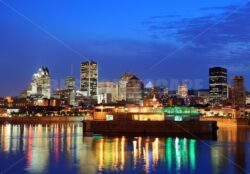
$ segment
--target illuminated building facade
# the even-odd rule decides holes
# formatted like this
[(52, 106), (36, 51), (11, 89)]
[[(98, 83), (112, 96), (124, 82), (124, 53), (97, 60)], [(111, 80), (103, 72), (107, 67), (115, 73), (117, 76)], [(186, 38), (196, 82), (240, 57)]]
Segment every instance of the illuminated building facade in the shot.
[(65, 96), (65, 90), (63, 89), (57, 89), (53, 91), (53, 98), (60, 100), (62, 100)]
[(153, 82), (148, 82), (145, 86), (144, 90), (143, 91), (143, 97), (148, 99), (151, 98), (151, 99), (155, 97), (155, 98), (160, 99), (162, 99), (168, 97), (168, 93), (169, 91), (167, 87), (165, 86), (155, 86), (151, 83)]
[(119, 100), (121, 101), (123, 100), (130, 103), (138, 103), (138, 104), (142, 102), (143, 96), (143, 90), (144, 86), (141, 80), (137, 77), (131, 73), (124, 73), (121, 77), (119, 83)]
[(183, 98), (189, 97), (188, 96), (188, 88), (186, 83), (182, 84), (178, 86), (178, 90), (177, 95)]
[(143, 101), (143, 106), (148, 107), (157, 107), (162, 106), (162, 102), (161, 104), (158, 99), (154, 96), (153, 98), (144, 98)]
[(167, 120), (178, 121), (199, 121), (200, 114), (200, 110), (199, 109), (195, 107), (185, 106), (176, 106), (172, 107), (164, 107), (162, 110), (162, 111), (165, 115), (165, 119)]
[(118, 99), (118, 84), (116, 82), (110, 81), (103, 81), (98, 83), (98, 103), (101, 103), (104, 99), (105, 103), (109, 103), (116, 102)]
[(162, 121), (166, 120), (179, 121), (198, 121), (201, 113), (199, 109), (195, 107), (184, 106), (178, 107), (179, 106), (171, 107), (156, 107), (158, 108), (150, 107), (142, 107), (134, 105), (100, 105), (95, 107), (94, 112), (93, 119), (96, 120), (108, 121), (117, 120), (124, 120), (145, 121)]
[(203, 117), (220, 117), (224, 118), (222, 117), (231, 118), (236, 118), (236, 114), (237, 114), (236, 110), (232, 108), (228, 108), (224, 107), (226, 108), (212, 108), (200, 109), (201, 115)]
[(103, 103), (112, 103), (112, 94), (110, 93), (101, 93), (103, 94), (99, 94), (98, 97), (98, 104)]
[(228, 92), (227, 75), (227, 69), (220, 67), (214, 67), (209, 69), (209, 87), (210, 103), (213, 104), (220, 104), (220, 103), (228, 98)]
[(119, 99), (120, 101), (128, 99), (127, 98), (127, 84), (130, 78), (131, 79), (134, 75), (131, 73), (127, 72), (123, 74), (120, 79), (119, 84)]
[(80, 76), (80, 91), (84, 92), (85, 96), (92, 97), (96, 97), (98, 94), (98, 66), (96, 62), (92, 61), (88, 61), (81, 63)]
[(157, 111), (152, 109), (154, 108), (150, 107), (141, 107), (134, 105), (100, 105), (95, 107), (94, 112), (93, 119), (96, 120), (105, 120), (109, 121), (114, 120), (127, 120), (146, 121), (150, 120), (153, 121), (163, 121), (164, 119), (164, 114), (161, 110)]
[(70, 76), (68, 76), (65, 80), (65, 89), (66, 95), (68, 102), (69, 105), (73, 105), (73, 107), (76, 103), (76, 82), (74, 77)]
[(250, 96), (248, 94), (246, 97), (246, 105), (249, 106), (250, 104)]
[(53, 95), (54, 99), (59, 100), (61, 104), (61, 106), (75, 106), (76, 104), (76, 82), (74, 77), (70, 76), (67, 76), (65, 80), (65, 89), (58, 89), (54, 90), (54, 91)]
[[(54, 89), (53, 98), (53, 99), (57, 101), (57, 103), (59, 103), (58, 105), (62, 107), (66, 107), (70, 105), (71, 105), (70, 102), (70, 91), (68, 91), (65, 89), (56, 89), (55, 91)], [(37, 100), (41, 103), (42, 100)]]
[(244, 108), (246, 104), (246, 93), (244, 85), (244, 80), (243, 76), (235, 76), (233, 77), (232, 78), (232, 89), (231, 87), (232, 93), (232, 104), (233, 108)]
[(27, 91), (27, 96), (33, 96), (31, 95), (40, 96), (43, 98), (48, 98), (48, 100), (51, 96), (51, 79), (50, 75), (49, 70), (47, 67), (43, 66), (41, 66), (36, 74), (33, 75), (32, 81), (28, 90)]
[(7, 107), (7, 100), (4, 98), (0, 97), (0, 108), (3, 107)]
[(65, 83), (65, 89), (68, 90), (76, 91), (76, 81), (74, 77), (70, 76), (68, 76), (67, 78), (66, 76)]
[(76, 105), (79, 106), (86, 108), (87, 106), (87, 108), (95, 105), (98, 104), (97, 98), (93, 97), (90, 97), (86, 96), (84, 92), (80, 91), (76, 91)]
[(244, 85), (244, 77), (242, 76), (235, 76), (233, 77), (232, 78), (231, 96), (232, 107), (237, 109), (238, 110), (237, 117), (244, 117), (246, 102), (246, 91)]
[(31, 100), (24, 98), (15, 97), (13, 100), (13, 107), (16, 108), (26, 108), (32, 106), (33, 104), (32, 100)]
[(133, 77), (129, 79), (127, 84), (126, 87), (126, 101), (132, 103), (136, 103), (138, 104), (142, 102), (143, 96), (143, 84), (141, 80), (135, 76), (133, 76)]

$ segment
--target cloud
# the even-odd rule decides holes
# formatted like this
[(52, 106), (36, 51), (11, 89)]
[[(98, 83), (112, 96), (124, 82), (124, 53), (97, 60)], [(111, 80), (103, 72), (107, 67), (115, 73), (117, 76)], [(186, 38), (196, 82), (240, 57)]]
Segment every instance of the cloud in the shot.
[(153, 16), (149, 18), (151, 19), (163, 19), (176, 18), (180, 17), (180, 15), (174, 14), (171, 14), (167, 15), (163, 15)]
[(195, 39), (195, 42), (200, 45), (207, 45), (212, 46), (210, 45), (218, 46), (218, 44), (222, 46), (229, 43), (236, 42), (248, 42), (250, 39), (250, 21), (249, 19), (250, 15), (249, 10), (250, 12), (250, 4), (247, 5), (235, 12), (230, 15), (231, 11), (229, 11), (218, 17), (216, 16), (202, 17), (194, 19), (189, 21), (187, 26), (183, 29), (179, 30), (177, 34), (181, 38), (185, 40), (183, 41), (189, 40), (201, 33), (204, 32), (198, 39)]
[[(249, 48), (250, 40), (250, 2), (240, 8), (235, 6), (202, 8), (201, 11), (206, 10), (224, 10), (224, 12), (220, 14), (203, 16), (191, 18), (178, 18), (174, 21), (169, 22), (165, 20), (151, 20), (149, 24), (147, 29), (150, 34), (151, 32), (155, 39), (162, 40), (171, 38), (175, 38), (179, 43), (181, 45), (188, 43), (184, 49), (193, 49), (193, 51), (203, 51), (205, 57), (215, 55), (216, 60), (219, 57), (215, 54), (219, 54), (221, 59), (233, 59), (244, 53), (249, 53), (250, 47)], [(235, 12), (232, 11), (238, 8)]]
[[(174, 54), (166, 52), (164, 57), (158, 57), (158, 61), (163, 60), (153, 71), (158, 71), (156, 70), (170, 64), (176, 66), (184, 72), (189, 77), (201, 77), (204, 79), (207, 75), (207, 68), (214, 66), (223, 66), (229, 70), (229, 77), (236, 75), (241, 75), (245, 76), (246, 82), (246, 86), (250, 87), (250, 81), (248, 78), (250, 71), (250, 18), (250, 3), (247, 3), (243, 6), (212, 7), (200, 9), (200, 15), (195, 17), (180, 16), (168, 19), (163, 17), (155, 18), (150, 18), (147, 22), (143, 24), (149, 34), (150, 38), (161, 42), (165, 42), (169, 44), (171, 40), (175, 41), (176, 50), (173, 50)], [(192, 69), (192, 71), (186, 71), (186, 69)], [(174, 74), (170, 74), (170, 76), (174, 76)], [(206, 82), (203, 86), (207, 86)]]
[(237, 6), (233, 5), (229, 5), (231, 6), (222, 6), (208, 7), (200, 8), (200, 10), (209, 11), (214, 10), (218, 11), (219, 10), (233, 10), (237, 8)]

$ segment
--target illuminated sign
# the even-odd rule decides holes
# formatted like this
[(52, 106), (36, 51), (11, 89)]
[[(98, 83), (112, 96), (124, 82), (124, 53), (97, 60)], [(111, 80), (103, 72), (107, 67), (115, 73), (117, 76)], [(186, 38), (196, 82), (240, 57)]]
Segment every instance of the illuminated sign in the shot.
[(106, 115), (106, 121), (113, 121), (114, 119), (113, 115)]
[(159, 112), (164, 113), (170, 115), (200, 115), (200, 113), (199, 109), (195, 107), (185, 106), (176, 106), (172, 107), (167, 107), (160, 109), (159, 108), (153, 109), (153, 112)]
[(199, 109), (194, 107), (184, 106), (176, 106), (172, 107), (166, 107), (162, 109), (164, 113), (172, 115), (199, 115), (200, 113)]
[(175, 116), (174, 120), (177, 121), (183, 121), (183, 120), (182, 116)]

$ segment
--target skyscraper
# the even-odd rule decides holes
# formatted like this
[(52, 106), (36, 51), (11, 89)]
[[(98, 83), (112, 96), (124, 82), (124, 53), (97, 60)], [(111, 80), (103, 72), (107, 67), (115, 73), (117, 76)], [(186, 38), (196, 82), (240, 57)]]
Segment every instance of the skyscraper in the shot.
[(126, 87), (126, 101), (132, 103), (140, 104), (142, 102), (143, 96), (143, 90), (144, 86), (142, 82), (138, 77), (134, 76), (133, 77), (129, 79), (127, 84)]
[(180, 84), (178, 87), (178, 90), (177, 95), (183, 98), (189, 97), (188, 96), (188, 88), (186, 83), (182, 83), (184, 84)]
[(89, 97), (93, 97), (98, 95), (98, 66), (96, 62), (91, 61), (88, 61), (81, 63), (80, 76), (80, 91), (82, 91), (85, 95)]
[(65, 89), (68, 90), (74, 90), (75, 92), (76, 88), (76, 82), (74, 77), (70, 76), (68, 76), (67, 78), (66, 76), (65, 83)]
[(232, 107), (237, 109), (244, 108), (245, 108), (246, 102), (246, 93), (244, 85), (244, 80), (243, 76), (235, 76), (233, 77), (232, 78), (232, 82), (231, 93)]
[(138, 103), (138, 104), (142, 101), (143, 95), (143, 86), (144, 88), (142, 81), (137, 77), (134, 74), (126, 72), (121, 77), (119, 83), (119, 98), (120, 102), (122, 100), (132, 103)]
[(127, 99), (126, 95), (127, 91), (127, 84), (130, 78), (131, 79), (134, 75), (131, 73), (127, 72), (125, 73), (120, 77), (119, 84), (119, 99), (120, 101), (125, 100)]
[(27, 96), (34, 96), (32, 95), (40, 96), (42, 98), (50, 98), (51, 96), (51, 79), (50, 75), (49, 70), (47, 67), (43, 66), (41, 66), (38, 71), (38, 72), (33, 75), (32, 81), (30, 85), (28, 90), (27, 91)]
[(75, 103), (76, 95), (76, 82), (74, 77), (70, 76), (68, 76), (65, 80), (65, 88), (66, 96), (68, 100), (68, 102), (69, 104), (74, 106), (76, 102)]
[(227, 75), (227, 69), (220, 67), (214, 67), (209, 69), (209, 89), (210, 99), (209, 99), (211, 104), (220, 104), (220, 103), (228, 98), (228, 92)]

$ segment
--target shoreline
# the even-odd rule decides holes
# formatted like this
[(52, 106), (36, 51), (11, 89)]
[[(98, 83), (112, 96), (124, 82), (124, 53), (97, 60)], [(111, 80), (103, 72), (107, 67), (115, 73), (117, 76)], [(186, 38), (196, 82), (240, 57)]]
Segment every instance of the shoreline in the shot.
[(217, 122), (217, 126), (220, 128), (221, 127), (249, 127), (249, 120), (244, 118), (237, 118), (239, 119), (233, 118), (228, 118), (212, 117), (202, 117), (201, 116), (200, 121), (215, 121)]
[(7, 124), (5, 123), (14, 124), (36, 124), (53, 123), (72, 123), (77, 122), (81, 123), (83, 121), (83, 117), (75, 116), (52, 116), (54, 117), (48, 116), (44, 116), (46, 117), (0, 117), (0, 124)]

